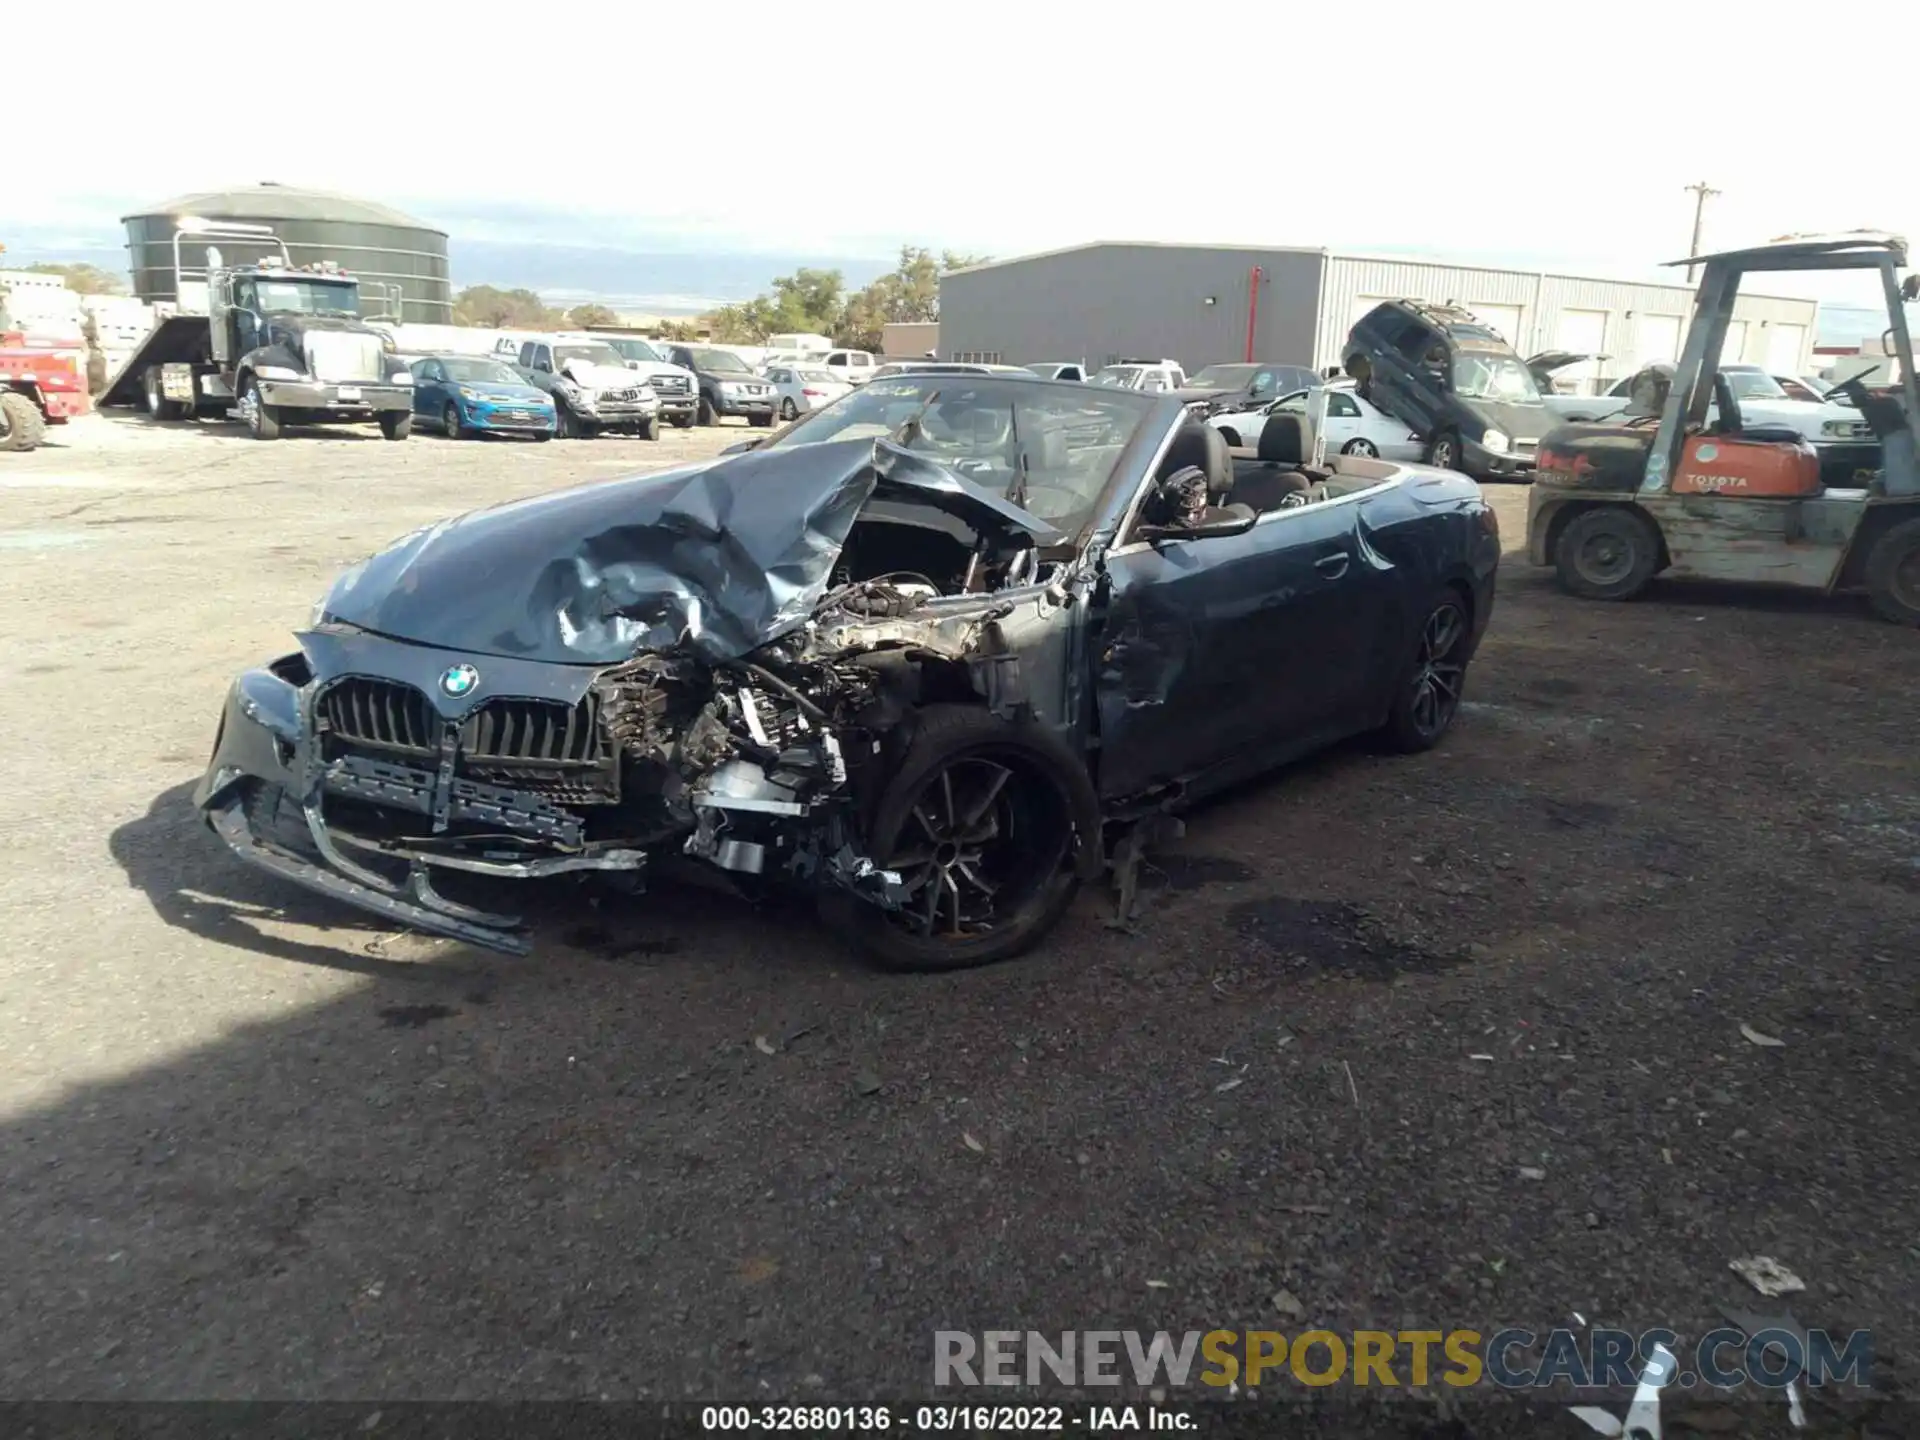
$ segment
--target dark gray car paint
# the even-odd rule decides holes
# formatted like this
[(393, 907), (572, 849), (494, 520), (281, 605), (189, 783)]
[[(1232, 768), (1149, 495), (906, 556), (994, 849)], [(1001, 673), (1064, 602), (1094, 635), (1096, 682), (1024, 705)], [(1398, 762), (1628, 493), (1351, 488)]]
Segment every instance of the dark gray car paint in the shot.
[(340, 577), (326, 599), (325, 615), (382, 635), (482, 654), (566, 664), (607, 665), (641, 652), (685, 647), (711, 662), (736, 658), (805, 622), (820, 598), (856, 517), (875, 492), (911, 497), (974, 524), (1025, 534), (1043, 546), (1061, 539), (1047, 524), (950, 471), (884, 441), (852, 440), (746, 453), (699, 467), (581, 487), (471, 513), (416, 532)]

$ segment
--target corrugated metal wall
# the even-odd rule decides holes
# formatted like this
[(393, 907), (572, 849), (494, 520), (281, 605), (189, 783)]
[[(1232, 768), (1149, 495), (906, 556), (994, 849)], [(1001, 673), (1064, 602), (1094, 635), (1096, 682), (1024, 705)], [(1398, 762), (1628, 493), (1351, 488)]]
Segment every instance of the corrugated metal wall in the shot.
[[(1518, 331), (1505, 336), (1523, 356), (1567, 344), (1566, 336), (1591, 334), (1596, 311), (1606, 315), (1602, 348), (1611, 358), (1597, 371), (1597, 383), (1628, 374), (1642, 361), (1675, 356), (1660, 353), (1683, 334), (1692, 308), (1693, 288), (1349, 256), (1329, 256), (1316, 332), (1314, 365), (1338, 365), (1347, 332), (1358, 315), (1381, 299), (1412, 298), (1490, 308), (1494, 325), (1506, 333), (1511, 311), (1518, 310)], [(1799, 327), (1796, 373), (1810, 364), (1817, 309), (1815, 301), (1747, 294), (1736, 302), (1735, 320), (1745, 322), (1743, 354), (1722, 357), (1764, 364), (1782, 358), (1774, 334), (1778, 326), (1792, 347), (1792, 327)]]
[(1138, 244), (1101, 244), (1002, 262), (941, 277), (940, 351), (942, 358), (987, 355), (1012, 364), (1083, 359), (1096, 366), (1122, 356), (1175, 359), (1192, 371), (1208, 363), (1242, 360), (1246, 346), (1252, 266), (1264, 270), (1254, 328), (1257, 360), (1305, 364), (1314, 339), (1323, 257), (1319, 252)]

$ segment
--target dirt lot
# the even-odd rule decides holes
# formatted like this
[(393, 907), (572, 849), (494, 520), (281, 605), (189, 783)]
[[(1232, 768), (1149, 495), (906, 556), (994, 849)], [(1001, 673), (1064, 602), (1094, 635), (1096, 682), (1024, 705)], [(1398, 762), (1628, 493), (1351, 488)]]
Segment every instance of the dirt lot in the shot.
[[(810, 926), (699, 892), (621, 901), (571, 886), (543, 892), (537, 956), (518, 961), (388, 932), (240, 867), (192, 820), (188, 803), (231, 672), (280, 650), (338, 567), (412, 527), (459, 509), (705, 452), (740, 430), (540, 446), (342, 438), (281, 442), (92, 419), (33, 456), (0, 456), (0, 716), (6, 949), (0, 992), (0, 1394), (11, 1397), (904, 1397), (928, 1392), (934, 1329), (1479, 1328), (1595, 1322), (1703, 1333), (1724, 1304), (1775, 1311), (1727, 1270), (1735, 1256), (1775, 1255), (1808, 1282), (1791, 1306), (1806, 1325), (1873, 1328), (1879, 1388), (1910, 1388), (1920, 1295), (1920, 1075), (1916, 1074), (1920, 784), (1912, 738), (1920, 642), (1851, 604), (1671, 587), (1628, 607), (1575, 603), (1512, 555), (1460, 725), (1437, 754), (1401, 761), (1347, 748), (1202, 812), (1161, 860), (1136, 934), (1108, 929), (1106, 898), (1089, 892), (1045, 951), (1013, 966), (933, 980), (875, 974)], [(1493, 491), (1511, 546), (1524, 534), (1524, 491)], [(1784, 1405), (1745, 1414), (1745, 1433), (1785, 1427)]]

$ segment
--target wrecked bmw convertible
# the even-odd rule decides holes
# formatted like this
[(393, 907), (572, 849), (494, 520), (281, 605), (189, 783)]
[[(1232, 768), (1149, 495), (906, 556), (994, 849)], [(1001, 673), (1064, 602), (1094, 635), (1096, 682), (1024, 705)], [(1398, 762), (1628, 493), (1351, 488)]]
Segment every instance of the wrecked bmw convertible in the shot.
[(1177, 806), (1345, 736), (1377, 729), (1396, 749), (1424, 750), (1446, 732), (1493, 601), (1499, 533), (1474, 483), (1450, 473), (1345, 457), (1317, 470), (1298, 417), (1274, 417), (1257, 456), (1231, 451), (1175, 399), (1036, 379), (928, 374), (874, 382), (737, 454), (481, 510), (416, 532), (340, 576), (291, 653), (235, 680), (196, 802), (215, 832), (246, 861), (394, 922), (514, 954), (529, 948), (518, 920), (443, 894), (448, 874), (519, 880), (576, 871), (624, 871), (630, 885), (663, 858), (693, 856), (752, 886), (801, 886), (884, 963), (923, 970), (981, 963), (1022, 952), (1057, 922), (1079, 882), (1103, 872), (1106, 828)]

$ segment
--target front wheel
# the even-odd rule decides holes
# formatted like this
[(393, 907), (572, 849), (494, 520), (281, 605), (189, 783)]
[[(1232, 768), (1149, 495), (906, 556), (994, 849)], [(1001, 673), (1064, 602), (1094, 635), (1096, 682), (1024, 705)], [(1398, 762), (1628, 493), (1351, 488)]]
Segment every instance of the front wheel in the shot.
[(710, 427), (718, 424), (718, 418), (715, 409), (707, 397), (703, 394), (697, 402), (695, 418), (695, 423), (704, 427)]
[(696, 415), (690, 412), (677, 414), (671, 418), (675, 428), (686, 429), (694, 427)]
[(1659, 537), (1652, 524), (1637, 511), (1622, 505), (1610, 505), (1578, 513), (1563, 529), (1555, 545), (1554, 557), (1558, 582), (1570, 593), (1588, 599), (1627, 600), (1641, 591), (1659, 567)]
[(149, 366), (144, 377), (145, 401), (147, 413), (152, 420), (163, 422), (180, 419), (185, 407), (165, 397), (161, 366)]
[(647, 441), (654, 441), (658, 439), (658, 426), (656, 417), (647, 417), (639, 422), (636, 433), (640, 439)]
[(265, 441), (275, 440), (280, 437), (281, 423), (277, 408), (267, 404), (262, 398), (257, 380), (250, 376), (244, 383), (239, 402), (241, 418), (253, 439)]
[(1392, 748), (1407, 754), (1431, 749), (1443, 738), (1456, 715), (1463, 687), (1470, 628), (1465, 604), (1459, 592), (1448, 588), (1434, 603), (1423, 620), (1413, 653), (1398, 680), (1383, 736)]
[(880, 796), (868, 834), (868, 853), (900, 875), (905, 895), (896, 912), (854, 900), (843, 907), (866, 948), (888, 968), (916, 971), (956, 970), (1012, 958), (1031, 948), (1058, 923), (1078, 888), (1073, 859), (1077, 815), (1098, 815), (1084, 767), (1053, 737), (971, 706), (945, 705), (926, 708), (900, 765)]
[(1883, 534), (1868, 553), (1865, 578), (1869, 600), (1876, 612), (1885, 619), (1898, 624), (1920, 627), (1920, 517), (1895, 526)]
[(1340, 453), (1347, 455), (1364, 458), (1378, 458), (1379, 452), (1377, 448), (1373, 443), (1362, 437), (1356, 437), (1345, 444), (1342, 448)]
[(389, 441), (404, 441), (410, 436), (413, 420), (411, 411), (382, 412), (378, 418), (378, 424), (384, 438)]
[(37, 448), (44, 438), (44, 419), (38, 407), (30, 398), (15, 391), (0, 391), (0, 451), (26, 452)]
[(555, 428), (553, 433), (559, 438), (573, 439), (579, 437), (580, 431), (579, 422), (567, 406), (563, 403), (556, 401), (555, 408)]
[(797, 408), (791, 397), (787, 397), (782, 400), (779, 413), (782, 420), (786, 422), (790, 422), (797, 418)]
[(1457, 436), (1447, 432), (1435, 437), (1429, 444), (1426, 463), (1437, 468), (1461, 470), (1461, 446)]
[(446, 406), (442, 417), (443, 431), (449, 439), (466, 439), (471, 432), (462, 424), (459, 409), (455, 403), (449, 402)]

